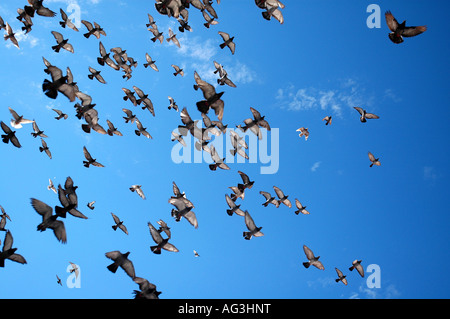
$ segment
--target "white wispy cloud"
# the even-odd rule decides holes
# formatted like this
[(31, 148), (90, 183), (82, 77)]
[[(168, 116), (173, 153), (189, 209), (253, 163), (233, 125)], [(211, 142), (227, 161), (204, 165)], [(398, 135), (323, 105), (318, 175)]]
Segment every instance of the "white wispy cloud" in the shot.
[(318, 169), (321, 163), (320, 161), (316, 162), (315, 162), (311, 168), (311, 171), (314, 172)]
[(350, 295), (349, 299), (392, 299), (399, 298), (401, 294), (395, 286), (394, 284), (390, 284), (385, 287), (377, 288), (368, 288), (364, 282), (358, 287), (358, 292), (354, 292)]

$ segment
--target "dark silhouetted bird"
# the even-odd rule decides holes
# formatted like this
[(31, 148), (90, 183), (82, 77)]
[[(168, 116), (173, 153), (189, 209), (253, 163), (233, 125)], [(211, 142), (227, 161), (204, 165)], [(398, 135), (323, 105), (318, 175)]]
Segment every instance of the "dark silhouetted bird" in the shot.
[(246, 240), (250, 240), (253, 236), (256, 237), (264, 236), (264, 235), (261, 231), (262, 227), (257, 227), (253, 219), (247, 210), (244, 213), (245, 223), (247, 227), (248, 231), (247, 232), (245, 231), (243, 232), (243, 236)]
[(27, 263), (25, 259), (22, 255), (18, 254), (16, 254), (17, 248), (12, 248), (13, 242), (13, 238), (11, 232), (8, 230), (5, 235), (5, 238), (3, 244), (3, 248), (1, 252), (0, 253), (0, 267), (4, 267), (5, 265), (5, 260), (10, 260), (21, 264), (25, 264)]
[(235, 52), (235, 43), (233, 42), (234, 38), (234, 36), (231, 37), (228, 33), (220, 31), (218, 33), (222, 38), (224, 42), (219, 45), (221, 49), (228, 47), (230, 50), (233, 55)]
[(355, 260), (352, 262), (352, 266), (350, 267), (349, 268), (350, 271), (353, 271), (353, 269), (356, 269), (362, 278), (363, 276), (364, 278), (364, 269), (361, 264), (362, 260)]
[(345, 275), (343, 275), (342, 271), (335, 267), (336, 272), (338, 276), (338, 278), (334, 280), (337, 282), (341, 281), (343, 284), (347, 285), (348, 283)]
[(235, 200), (234, 202), (228, 194), (225, 195), (226, 201), (230, 209), (227, 209), (227, 214), (230, 216), (234, 215), (232, 214), (234, 213), (240, 216), (245, 216), (245, 213), (240, 208), (241, 205), (236, 205)]
[(73, 216), (78, 218), (87, 219), (89, 218), (83, 214), (78, 210), (76, 209), (78, 205), (78, 201), (73, 199), (73, 197), (72, 196), (70, 201), (69, 198), (66, 194), (66, 190), (63, 189), (61, 185), (58, 185), (58, 196), (60, 203), (63, 206), (55, 206), (55, 214), (64, 218), (66, 217), (66, 213), (68, 213)]
[(44, 141), (45, 140), (41, 138), (41, 142), (42, 146), (39, 147), (39, 151), (41, 152), (45, 152), (50, 159), (52, 159), (52, 155), (50, 150), (48, 146), (47, 147), (47, 143)]
[(233, 201), (235, 201), (239, 198), (242, 198), (240, 199), (244, 200), (245, 194), (244, 189), (242, 189), (236, 186), (230, 186), (232, 187), (228, 187), (233, 191), (233, 195), (232, 193), (231, 196), (230, 196)]
[(210, 108), (214, 109), (216, 115), (221, 122), (224, 112), (224, 102), (221, 98), (224, 92), (217, 93), (213, 85), (201, 79), (198, 73), (195, 70), (194, 74), (194, 78), (196, 83), (193, 88), (196, 90), (200, 89), (203, 94), (204, 100), (200, 101), (196, 103), (198, 110), (202, 113), (207, 114)]
[(35, 211), (42, 216), (42, 222), (37, 226), (37, 230), (42, 232), (48, 229), (52, 229), (55, 236), (58, 240), (64, 244), (67, 242), (67, 237), (64, 222), (56, 219), (60, 216), (58, 215), (53, 215), (53, 209), (42, 201), (32, 198), (31, 200), (31, 204)]
[(134, 266), (131, 260), (128, 259), (130, 252), (125, 252), (127, 253), (123, 254), (119, 251), (113, 251), (105, 253), (105, 256), (110, 259), (114, 261), (113, 263), (107, 266), (107, 269), (111, 271), (112, 273), (116, 273), (116, 272), (119, 267), (123, 269), (127, 275), (131, 277), (133, 279), (136, 277), (135, 272)]
[(92, 210), (96, 209), (95, 208), (94, 204), (95, 204), (96, 201), (92, 201), (87, 203), (87, 207)]
[(29, 5), (31, 6), (25, 6), (24, 8), (28, 15), (32, 17), (34, 17), (35, 13), (41, 16), (48, 17), (53, 17), (57, 14), (48, 8), (43, 6), (43, 0), (28, 0)]
[(139, 290), (134, 290), (133, 293), (135, 297), (133, 298), (136, 299), (159, 299), (159, 294), (160, 296), (161, 292), (157, 290), (156, 286), (145, 279), (140, 277), (136, 277), (132, 280), (139, 285)]
[(7, 218), (10, 222), (11, 221), (10, 217), (6, 212), (2, 206), (0, 204), (0, 209), (2, 213), (0, 216), (0, 231), (6, 231), (5, 227), (6, 225), (6, 220)]
[(52, 45), (52, 50), (53, 50), (58, 53), (58, 51), (59, 53), (61, 48), (66, 50), (72, 53), (74, 53), (74, 49), (72, 45), (69, 42), (68, 44), (68, 39), (64, 39), (62, 34), (56, 31), (51, 31), (57, 42), (57, 45), (53, 46)]
[(133, 114), (131, 110), (123, 108), (122, 111), (126, 113), (127, 116), (122, 118), (126, 119), (125, 120), (125, 123), (132, 122), (130, 123), (134, 123), (137, 118), (136, 115)]
[(64, 194), (66, 195), (68, 199), (70, 204), (75, 205), (76, 208), (78, 204), (78, 197), (76, 193), (78, 186), (75, 186), (73, 180), (70, 176), (68, 176), (65, 181), (64, 188)]
[(121, 69), (120, 68), (110, 57), (110, 53), (107, 52), (104, 46), (100, 40), (99, 45), (99, 49), (100, 57), (97, 57), (97, 61), (100, 65), (104, 66), (106, 64), (112, 68), (117, 71)]
[(238, 128), (245, 132), (249, 129), (260, 139), (262, 139), (262, 133), (259, 127), (264, 128), (268, 131), (272, 130), (271, 129), (269, 124), (266, 119), (265, 121), (265, 116), (261, 116), (260, 112), (255, 109), (251, 107), (250, 107), (253, 117), (253, 119), (249, 118), (244, 120), (244, 122), (245, 126), (238, 125), (237, 128)]
[(192, 32), (192, 27), (184, 20), (180, 18), (177, 19), (177, 20), (180, 24), (180, 26), (178, 28), (180, 32), (184, 32), (186, 30), (190, 32)]
[(403, 37), (413, 37), (419, 35), (427, 30), (427, 26), (406, 26), (406, 20), (399, 24), (398, 22), (390, 11), (386, 11), (385, 16), (386, 22), (389, 28), (393, 32), (389, 33), (389, 38), (393, 43), (398, 44), (404, 42)]
[(159, 40), (162, 45), (164, 39), (163, 34), (163, 32), (160, 32), (155, 24), (154, 26), (153, 24), (152, 28), (148, 28), (149, 32), (150, 30), (154, 36), (150, 39), (152, 42), (156, 42), (156, 40)]
[(136, 100), (137, 104), (139, 105), (143, 104), (142, 109), (148, 109), (153, 116), (155, 116), (155, 114), (154, 107), (152, 102), (148, 96), (148, 94), (145, 94), (142, 90), (135, 86), (133, 86), (133, 88), (136, 94), (138, 95), (139, 99)]
[(200, 257), (199, 253), (194, 249), (193, 251), (194, 255), (194, 257)]
[(64, 9), (60, 9), (60, 12), (62, 20), (58, 23), (64, 28), (67, 26), (69, 28), (77, 32), (79, 31), (78, 29), (73, 22), (69, 19), (67, 15), (63, 10)]
[(146, 138), (152, 139), (152, 137), (148, 132), (144, 126), (143, 128), (143, 126), (139, 119), (136, 119), (137, 130), (135, 130), (135, 134), (138, 136), (142, 135), (143, 136), (148, 137)]
[(84, 37), (88, 38), (92, 35), (94, 35), (99, 40), (101, 35), (106, 36), (106, 32), (101, 27), (98, 23), (94, 22), (93, 21), (94, 26), (93, 24), (85, 20), (81, 20), (81, 24), (82, 22), (86, 27), (88, 31), (88, 32), (84, 34), (83, 33)]
[(108, 125), (108, 129), (107, 131), (108, 135), (113, 136), (114, 134), (119, 136), (123, 136), (123, 134), (119, 131), (117, 129), (113, 124), (111, 121), (107, 120), (106, 121)]
[(83, 149), (83, 152), (85, 157), (87, 161), (83, 161), (83, 165), (88, 168), (89, 168), (90, 164), (91, 165), (98, 167), (105, 167), (100, 163), (95, 160), (97, 159), (92, 158), (91, 154), (89, 152), (84, 145)]
[(57, 284), (61, 285), (62, 287), (62, 282), (58, 275), (56, 275), (57, 280)]
[(117, 228), (121, 229), (124, 233), (128, 235), (128, 232), (126, 227), (120, 219), (120, 218), (111, 212), (111, 214), (114, 220), (115, 224), (115, 225), (112, 226), (112, 228), (115, 232), (117, 229)]
[(133, 92), (129, 89), (125, 88), (122, 88), (122, 89), (125, 94), (125, 96), (123, 96), (123, 100), (125, 101), (130, 100), (131, 103), (135, 106), (137, 106), (137, 101), (135, 96), (134, 95), (135, 92)]
[(368, 156), (370, 161), (371, 161), (370, 167), (374, 166), (372, 165), (381, 166), (381, 164), (379, 160), (379, 158), (375, 158), (375, 156), (370, 152), (368, 152)]
[(379, 116), (376, 115), (371, 113), (365, 112), (367, 111), (360, 107), (354, 107), (355, 111), (356, 109), (360, 115), (360, 121), (363, 123), (368, 122), (365, 120), (370, 119), (379, 119)]
[(174, 252), (178, 252), (179, 250), (172, 244), (168, 242), (170, 238), (171, 237), (163, 239), (160, 232), (149, 222), (148, 221), (148, 225), (150, 232), (153, 241), (158, 245), (150, 246), (151, 251), (155, 254), (161, 254), (161, 249), (164, 249), (168, 251)]
[(88, 74), (88, 78), (92, 80), (94, 77), (101, 83), (105, 84), (107, 83), (104, 79), (102, 75), (100, 73), (102, 72), (90, 67), (89, 68), (90, 74)]
[(18, 41), (15, 36), (15, 34), (12, 29), (10, 25), (6, 21), (6, 33), (4, 36), (4, 40), (6, 41), (9, 39), (13, 45), (20, 49), (18, 42)]
[(5, 134), (3, 134), (1, 135), (2, 141), (6, 144), (8, 144), (10, 141), (15, 147), (20, 148), (21, 148), (21, 145), (18, 139), (15, 134), (15, 131), (13, 131), (2, 121), (1, 120), (0, 125)]
[(39, 136), (39, 137), (43, 138), (47, 138), (48, 136), (44, 134), (44, 131), (40, 130), (38, 126), (34, 120), (32, 124), (34, 132), (31, 133), (31, 135), (35, 138)]
[(279, 204), (283, 203), (285, 205), (290, 208), (292, 207), (292, 204), (288, 198), (288, 195), (285, 195), (281, 189), (276, 186), (273, 186), (273, 188), (275, 192), (279, 199), (278, 200)]
[(316, 257), (310, 248), (309, 248), (305, 245), (303, 245), (303, 249), (306, 256), (308, 260), (308, 262), (303, 262), (303, 266), (306, 268), (308, 268), (312, 265), (321, 270), (323, 270), (325, 269), (323, 265), (319, 260), (320, 256), (318, 256)]
[(57, 120), (63, 119), (67, 119), (68, 117), (68, 115), (64, 113), (60, 110), (56, 109), (51, 109), (54, 111), (58, 114), (58, 116), (54, 118)]
[(80, 271), (78, 265), (77, 265), (74, 263), (69, 261), (69, 262), (72, 267), (69, 271), (71, 273), (75, 273), (75, 277), (78, 278)]
[(247, 174), (243, 173), (242, 171), (238, 171), (239, 176), (240, 175), (243, 182), (242, 184), (238, 183), (238, 188), (242, 190), (249, 189), (250, 189), (253, 187), (254, 181), (251, 181)]
[(68, 76), (63, 76), (62, 70), (55, 66), (50, 65), (46, 69), (51, 76), (52, 80), (51, 83), (49, 80), (45, 79), (42, 86), (43, 91), (48, 98), (56, 99), (59, 92), (66, 96), (71, 102), (74, 102), (76, 97), (76, 91), (73, 85), (68, 83)]
[(306, 210), (306, 206), (303, 206), (299, 200), (297, 199), (295, 199), (295, 203), (298, 210), (295, 211), (295, 213), (297, 216), (300, 212), (301, 213), (305, 215), (311, 214)]
[(327, 116), (325, 117), (321, 120), (326, 121), (325, 124), (326, 125), (330, 125), (332, 122), (332, 116)]
[(171, 141), (178, 141), (182, 146), (187, 147), (187, 145), (182, 136), (182, 135), (179, 134), (173, 131), (171, 132), (172, 136)]
[(142, 185), (133, 185), (129, 188), (131, 192), (136, 192), (139, 196), (140, 197), (145, 200), (146, 198), (146, 197), (142, 189)]

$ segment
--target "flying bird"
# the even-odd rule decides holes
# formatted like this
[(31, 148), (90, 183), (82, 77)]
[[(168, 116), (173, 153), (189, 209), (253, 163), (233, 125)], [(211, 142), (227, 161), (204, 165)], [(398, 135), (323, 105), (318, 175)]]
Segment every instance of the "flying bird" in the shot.
[(62, 20), (58, 23), (64, 28), (67, 26), (69, 28), (77, 32), (79, 31), (78, 29), (73, 22), (69, 19), (67, 15), (62, 8), (60, 8), (60, 12)]
[(125, 88), (122, 88), (122, 89), (125, 94), (125, 96), (123, 96), (123, 100), (125, 101), (130, 100), (131, 103), (135, 106), (137, 106), (137, 101), (135, 96), (134, 95), (135, 92), (133, 92), (129, 89)]
[(158, 222), (157, 220), (157, 222), (160, 227), (159, 226), (158, 231), (159, 233), (163, 232), (168, 236), (166, 237), (171, 238), (171, 233), (170, 228), (164, 221), (160, 219)]
[(105, 166), (100, 163), (95, 160), (97, 159), (92, 158), (91, 154), (89, 152), (85, 146), (83, 148), (83, 152), (86, 159), (86, 161), (83, 161), (83, 165), (87, 168), (91, 165), (98, 167), (103, 167)]
[(242, 184), (238, 183), (238, 188), (242, 190), (249, 189), (250, 189), (253, 187), (254, 181), (251, 181), (247, 174), (243, 173), (242, 171), (238, 171), (239, 176), (240, 175), (243, 182)]
[(132, 122), (130, 123), (134, 123), (137, 118), (136, 115), (133, 114), (131, 110), (123, 108), (122, 110), (127, 116), (122, 118), (126, 119), (125, 120), (125, 123)]
[(190, 32), (192, 32), (192, 27), (189, 25), (188, 25), (187, 21), (183, 20), (185, 19), (178, 18), (177, 20), (180, 24), (180, 26), (178, 28), (180, 32), (184, 32), (186, 30)]
[(312, 265), (321, 270), (323, 270), (325, 269), (323, 265), (319, 260), (320, 256), (318, 256), (316, 257), (310, 248), (309, 248), (305, 245), (303, 245), (303, 249), (306, 256), (308, 260), (308, 262), (303, 262), (303, 266), (306, 268), (308, 268)]
[(187, 145), (183, 138), (183, 136), (173, 131), (171, 132), (172, 136), (171, 141), (178, 141), (182, 146), (187, 147)]
[(94, 203), (95, 205), (95, 201), (92, 201), (87, 203), (87, 207), (92, 210), (96, 209), (95, 208)]
[(199, 253), (195, 250), (193, 250), (194, 256), (195, 257), (200, 257)]
[(68, 75), (63, 76), (62, 70), (55, 66), (50, 65), (46, 68), (47, 73), (51, 75), (52, 81), (45, 79), (42, 86), (43, 91), (47, 97), (52, 99), (56, 99), (59, 92), (66, 96), (71, 102), (74, 102), (76, 97), (76, 91), (73, 85), (68, 83)]
[(81, 20), (81, 24), (82, 22), (86, 27), (88, 31), (88, 32), (82, 35), (87, 38), (88, 38), (92, 35), (94, 35), (99, 40), (101, 35), (106, 36), (106, 32), (101, 27), (98, 23), (94, 22), (94, 26), (89, 22), (85, 20)]
[(71, 273), (75, 273), (75, 277), (78, 278), (79, 274), (79, 269), (78, 265), (75, 264), (71, 262), (69, 262), (72, 267), (69, 271)]
[(300, 213), (304, 214), (305, 215), (311, 214), (306, 210), (306, 206), (303, 206), (301, 203), (298, 199), (295, 199), (295, 202), (297, 209), (294, 213), (297, 215)]
[(68, 44), (68, 39), (64, 39), (62, 34), (56, 31), (51, 31), (51, 32), (56, 40), (57, 44), (58, 45), (52, 46), (52, 50), (53, 50), (58, 53), (58, 51), (59, 53), (61, 48), (66, 50), (72, 53), (74, 53), (74, 49), (72, 45), (69, 42)]
[(381, 164), (379, 160), (379, 158), (375, 158), (375, 156), (370, 152), (368, 152), (368, 156), (370, 161), (371, 161), (370, 167), (374, 166), (372, 165), (381, 166)]
[(176, 36), (176, 33), (175, 35), (170, 27), (169, 30), (169, 36), (170, 37), (166, 38), (167, 42), (168, 42), (172, 41), (176, 46), (180, 48), (181, 47), (179, 41)]
[[(266, 11), (262, 12), (263, 19), (270, 20), (272, 16), (273, 17), (281, 24), (285, 23), (284, 22), (284, 18), (280, 8), (284, 8), (284, 4), (283, 6), (280, 1), (266, 1), (266, 8), (265, 6)], [(278, 4), (280, 4), (282, 5), (278, 5)]]
[(235, 201), (239, 198), (242, 198), (240, 199), (244, 200), (245, 194), (244, 189), (240, 189), (240, 188), (236, 186), (232, 186), (230, 187), (229, 187), (233, 192), (230, 197), (233, 201)]
[(156, 40), (159, 40), (162, 45), (164, 39), (163, 34), (163, 32), (160, 32), (155, 24), (154, 26), (153, 24), (152, 28), (148, 28), (149, 32), (150, 30), (154, 36), (150, 39), (152, 42), (156, 42)]
[(178, 66), (174, 64), (170, 65), (174, 68), (175, 72), (172, 74), (175, 76), (179, 75), (178, 74), (182, 76), (184, 76), (184, 72), (183, 69), (182, 69)]
[(364, 269), (361, 264), (362, 260), (355, 260), (352, 262), (352, 266), (350, 267), (349, 268), (350, 271), (353, 271), (353, 269), (356, 269), (358, 273), (359, 273), (361, 277), (364, 277)]
[(332, 122), (332, 116), (327, 116), (325, 117), (321, 120), (326, 121), (325, 124), (326, 125), (330, 125)]
[(55, 236), (58, 240), (64, 244), (67, 242), (67, 236), (65, 227), (64, 222), (56, 219), (61, 216), (57, 215), (53, 215), (53, 209), (45, 203), (39, 200), (32, 198), (31, 200), (31, 204), (35, 211), (42, 216), (42, 222), (37, 226), (37, 230), (42, 232), (48, 229), (52, 229)]
[(138, 136), (142, 135), (143, 136), (148, 137), (146, 138), (152, 139), (152, 136), (147, 132), (145, 127), (143, 127), (142, 123), (138, 120), (140, 119), (136, 119), (137, 130), (135, 130), (135, 134)]
[(50, 159), (52, 159), (52, 155), (51, 152), (44, 139), (41, 138), (41, 142), (42, 146), (39, 147), (39, 151), (41, 152), (45, 152)]
[(336, 272), (338, 276), (338, 278), (334, 280), (337, 282), (341, 281), (343, 284), (347, 285), (348, 283), (345, 275), (343, 275), (342, 271), (335, 267)]
[(133, 279), (136, 277), (135, 273), (135, 269), (133, 264), (131, 260), (128, 259), (130, 252), (125, 252), (127, 253), (123, 254), (119, 251), (112, 251), (106, 253), (105, 256), (110, 259), (114, 261), (113, 263), (107, 266), (107, 269), (113, 273), (117, 273), (116, 272), (119, 267), (123, 269), (127, 275)]
[(0, 125), (5, 134), (3, 134), (1, 135), (2, 141), (6, 144), (8, 144), (10, 141), (15, 147), (20, 148), (21, 148), (21, 145), (18, 139), (15, 134), (16, 131), (12, 131), (2, 120), (0, 123)]
[(60, 217), (65, 218), (67, 213), (75, 217), (84, 219), (88, 219), (88, 217), (83, 214), (78, 210), (76, 209), (78, 205), (78, 201), (73, 199), (73, 197), (68, 197), (66, 194), (67, 191), (63, 189), (61, 185), (58, 185), (58, 198), (62, 207), (60, 206), (55, 206), (55, 214)]
[(105, 84), (107, 83), (104, 79), (102, 75), (100, 73), (102, 72), (90, 67), (89, 68), (90, 74), (88, 74), (88, 78), (92, 80), (94, 77), (101, 83)]
[(221, 159), (214, 146), (215, 145), (211, 145), (210, 149), (210, 153), (211, 157), (214, 162), (214, 164), (209, 164), (209, 166), (210, 170), (215, 171), (218, 167), (225, 170), (229, 170), (231, 168), (224, 162), (225, 158)]
[(128, 232), (126, 227), (120, 219), (120, 218), (111, 212), (111, 214), (115, 223), (116, 224), (112, 226), (112, 228), (115, 232), (117, 229), (118, 228), (124, 232), (124, 233), (128, 235)]
[(99, 49), (100, 57), (97, 57), (97, 62), (102, 66), (106, 65), (105, 64), (117, 71), (121, 69), (120, 68), (110, 57), (110, 53), (107, 52), (104, 46), (100, 40), (99, 45)]
[(149, 27), (157, 26), (156, 25), (156, 21), (154, 19), (152, 15), (148, 14), (148, 17), (149, 23), (146, 24), (147, 29)]
[(62, 282), (58, 275), (56, 275), (57, 280), (57, 284), (61, 285), (62, 287)]
[(204, 25), (206, 28), (210, 28), (211, 25), (217, 25), (219, 23), (215, 18), (210, 16), (205, 9), (201, 9), (202, 15), (206, 22), (205, 21)]
[(193, 206), (186, 203), (186, 201), (181, 198), (170, 198), (168, 202), (176, 207), (176, 209), (172, 209), (171, 214), (172, 217), (174, 217), (176, 222), (179, 222), (183, 216), (194, 228), (198, 228), (198, 222), (195, 214), (192, 210)]
[(230, 209), (227, 209), (227, 214), (230, 216), (234, 215), (232, 214), (234, 213), (240, 216), (245, 216), (245, 213), (240, 208), (241, 205), (236, 205), (235, 200), (234, 202), (228, 194), (225, 194), (226, 201)]
[(40, 130), (36, 122), (34, 121), (33, 120), (32, 124), (34, 132), (31, 133), (31, 135), (35, 138), (39, 137), (38, 136), (42, 138), (47, 138), (48, 136), (44, 134), (44, 131)]
[(178, 106), (175, 101), (171, 96), (168, 96), (169, 102), (170, 103), (168, 107), (169, 111), (171, 109), (173, 109), (178, 112), (179, 110)]
[(252, 107), (250, 107), (251, 112), (253, 116), (253, 119), (249, 118), (245, 119), (244, 122), (245, 126), (238, 125), (237, 128), (241, 129), (245, 133), (249, 128), (261, 141), (262, 137), (262, 133), (260, 129), (260, 128), (264, 128), (268, 131), (272, 130), (271, 129), (270, 124), (265, 120), (265, 116), (261, 116), (260, 112)]
[(161, 254), (161, 249), (162, 249), (173, 252), (178, 252), (179, 250), (172, 244), (168, 242), (170, 238), (171, 237), (163, 239), (160, 232), (149, 222), (148, 221), (148, 225), (150, 233), (150, 234), (153, 240), (157, 245), (150, 246), (150, 250), (155, 254)]
[(159, 72), (159, 70), (155, 63), (157, 62), (153, 60), (147, 52), (146, 55), (145, 55), (147, 63), (145, 63), (142, 65), (146, 68), (150, 67), (149, 66), (154, 70), (158, 72)]
[(47, 187), (48, 190), (52, 190), (56, 195), (57, 193), (57, 191), (54, 185), (52, 180), (50, 178), (49, 181), (49, 185)]
[(279, 204), (283, 203), (285, 205), (290, 208), (292, 207), (292, 205), (289, 199), (288, 200), (288, 195), (285, 195), (281, 189), (276, 186), (273, 186), (273, 188), (275, 192), (279, 199), (278, 200)]
[(58, 116), (54, 118), (57, 120), (63, 119), (67, 119), (68, 117), (68, 115), (64, 113), (60, 110), (56, 109), (51, 109), (54, 111), (58, 114)]
[(398, 22), (390, 11), (387, 11), (385, 14), (386, 24), (387, 22), (388, 28), (393, 32), (389, 33), (389, 38), (393, 43), (398, 44), (404, 42), (403, 37), (413, 37), (419, 35), (427, 30), (427, 26), (406, 26), (406, 20), (399, 24)]
[(0, 253), (0, 267), (4, 267), (5, 265), (5, 260), (10, 260), (21, 264), (25, 264), (27, 263), (25, 259), (22, 255), (18, 254), (16, 254), (17, 248), (12, 248), (13, 242), (13, 238), (11, 233), (8, 229), (8, 231), (6, 231), (5, 238), (3, 244), (3, 248), (1, 252)]
[(11, 126), (18, 129), (21, 128), (22, 128), (22, 124), (26, 124), (33, 123), (35, 122), (32, 120), (24, 119), (23, 116), (19, 116), (16, 111), (15, 111), (10, 107), (8, 107), (8, 108), (10, 112), (13, 117), (10, 122)]
[(142, 189), (142, 185), (133, 185), (129, 188), (131, 192), (136, 192), (139, 196), (140, 197), (145, 200), (146, 198), (146, 197)]
[(7, 34), (4, 35), (4, 39), (5, 41), (10, 40), (14, 46), (20, 49), (18, 42), (18, 41), (15, 36), (15, 34), (12, 29), (10, 25), (6, 21), (6, 30)]
[(259, 192), (259, 193), (264, 196), (266, 200), (262, 205), (265, 207), (266, 207), (270, 204), (272, 204), (274, 205), (278, 208), (280, 204), (280, 202), (273, 196), (268, 192), (262, 191)]
[(153, 116), (155, 116), (155, 114), (154, 107), (152, 102), (148, 96), (148, 94), (146, 94), (140, 89), (136, 86), (133, 86), (133, 88), (136, 94), (138, 95), (139, 99), (136, 100), (136, 103), (139, 105), (143, 104), (142, 109), (148, 109)]
[(308, 128), (302, 127), (298, 129), (295, 131), (300, 131), (299, 137), (300, 137), (304, 136), (305, 140), (306, 141), (307, 141), (309, 137), (309, 133)]
[(115, 127), (111, 121), (107, 120), (106, 121), (108, 125), (108, 129), (107, 131), (108, 135), (112, 136), (114, 135), (123, 136), (123, 134)]
[(0, 209), (2, 213), (0, 216), (1, 217), (0, 222), (0, 231), (6, 231), (5, 227), (6, 225), (6, 220), (8, 219), (10, 222), (11, 220), (10, 216), (9, 216), (1, 205), (0, 204)]
[(133, 293), (135, 297), (133, 298), (136, 299), (159, 299), (160, 291), (157, 291), (156, 285), (155, 285), (151, 283), (147, 280), (143, 278), (139, 277), (136, 277), (132, 280), (139, 285), (139, 291), (134, 289)]
[(257, 227), (253, 219), (247, 210), (244, 213), (245, 223), (248, 230), (243, 232), (243, 236), (246, 240), (250, 240), (253, 236), (256, 237), (264, 236), (264, 235), (261, 231), (262, 227)]
[(198, 110), (202, 113), (207, 114), (210, 108), (214, 109), (216, 115), (220, 121), (222, 120), (224, 111), (224, 103), (221, 98), (224, 92), (217, 93), (213, 85), (201, 79), (201, 78), (195, 70), (194, 74), (194, 78), (196, 83), (194, 86), (195, 91), (199, 89), (202, 91), (204, 99), (196, 103)]
[(379, 119), (379, 116), (375, 115), (376, 114), (366, 112), (366, 110), (360, 107), (354, 107), (355, 111), (356, 109), (360, 115), (360, 121), (363, 123), (367, 122), (367, 119)]
[(234, 55), (235, 51), (235, 43), (233, 42), (234, 38), (234, 36), (231, 37), (228, 33), (220, 31), (219, 30), (218, 34), (222, 37), (223, 41), (224, 42), (219, 45), (221, 49), (228, 47), (233, 55)]
[(28, 15), (32, 17), (34, 17), (35, 13), (41, 16), (48, 17), (53, 17), (57, 14), (48, 8), (43, 6), (43, 0), (28, 0), (28, 2), (30, 6), (25, 6), (24, 8)]

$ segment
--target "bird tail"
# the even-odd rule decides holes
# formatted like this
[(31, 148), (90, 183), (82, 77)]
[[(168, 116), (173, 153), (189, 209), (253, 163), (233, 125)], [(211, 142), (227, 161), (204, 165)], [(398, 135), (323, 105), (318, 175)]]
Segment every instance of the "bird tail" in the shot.
[(60, 51), (60, 47), (58, 45), (50, 47), (56, 52), (58, 53)]
[(303, 266), (306, 268), (309, 268), (310, 264), (309, 262), (303, 262)]
[(349, 269), (351, 272), (354, 268), (354, 266), (351, 266)]
[(245, 232), (244, 230), (243, 235), (243, 236), (246, 240), (250, 240), (252, 236), (251, 236), (250, 232)]
[(2, 141), (7, 144), (8, 144), (10, 139), (8, 135), (1, 135)]
[(90, 133), (91, 129), (89, 126), (90, 125), (84, 124), (81, 125), (83, 131), (87, 133)]
[(157, 246), (150, 246), (151, 251), (156, 254), (161, 254), (161, 248), (160, 248)]
[(117, 229), (117, 225), (113, 225), (112, 227), (115, 232)]
[(150, 39), (152, 40), (150, 41), (155, 42), (156, 41), (156, 37), (154, 37)]
[(147, 63), (145, 63), (143, 64), (144, 68), (146, 68), (150, 65)]
[(227, 209), (227, 213), (230, 217), (231, 216), (233, 215), (233, 211), (229, 209)]
[(66, 27), (66, 23), (62, 21), (60, 21), (59, 23), (64, 29)]
[(197, 107), (197, 108), (200, 112), (205, 114), (208, 113), (209, 109), (209, 103), (205, 100), (201, 100), (203, 101), (200, 101), (196, 103)]
[(341, 280), (339, 279), (335, 279), (336, 282), (339, 282)]
[(207, 29), (208, 28), (210, 27), (208, 23), (204, 23), (204, 25)]
[(141, 134), (139, 130), (135, 130), (135, 134), (138, 136), (142, 135)]
[(178, 28), (180, 32), (184, 32), (184, 28), (180, 26), (179, 28), (178, 26)]
[(92, 80), (94, 77), (94, 75), (93, 74), (90, 74), (89, 73), (88, 78)]
[(227, 45), (224, 43), (223, 43), (221, 45), (220, 43), (220, 48), (224, 49), (223, 48)]
[(89, 164), (90, 166), (89, 162), (85, 161), (83, 161), (83, 163), (84, 167), (85, 167), (89, 168)]
[(105, 63), (103, 59), (99, 57), (97, 57), (97, 61), (100, 65), (104, 66)]
[(114, 273), (117, 271), (119, 265), (114, 263), (110, 264), (108, 267), (107, 265), (108, 270), (109, 270)]
[(215, 171), (217, 168), (218, 167), (214, 164), (210, 164), (209, 166), (210, 170)]
[(43, 147), (39, 147), (39, 151), (42, 152), (44, 151), (44, 148)]
[(296, 214), (297, 216), (300, 212), (300, 210), (297, 210), (293, 212)]
[(86, 33), (82, 35), (86, 38), (89, 38), (90, 37), (90, 33)]
[(53, 99), (56, 99), (58, 92), (58, 91), (54, 89), (52, 82), (48, 81), (50, 80), (45, 79), (43, 83), (42, 88), (45, 93), (46, 96)]
[(267, 12), (262, 12), (262, 15), (264, 19), (269, 20), (270, 20), (271, 17), (269, 13)]
[(66, 210), (63, 208), (59, 206), (55, 206), (55, 211), (56, 215), (61, 217), (62, 218), (66, 218)]
[(230, 151), (231, 155), (235, 156), (237, 152), (237, 150), (235, 149), (231, 149)]
[(113, 136), (113, 133), (111, 129), (109, 129), (108, 128), (107, 133), (109, 136)]

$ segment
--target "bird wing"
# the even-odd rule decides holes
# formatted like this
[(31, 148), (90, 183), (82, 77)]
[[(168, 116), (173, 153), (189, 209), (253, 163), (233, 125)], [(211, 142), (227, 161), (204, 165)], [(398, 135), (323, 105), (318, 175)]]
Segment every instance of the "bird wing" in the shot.
[(245, 223), (249, 231), (252, 231), (256, 229), (256, 226), (253, 219), (249, 213), (247, 212), (249, 211), (245, 211), (244, 213)]
[(148, 226), (149, 228), (150, 234), (155, 243), (160, 244), (163, 240), (163, 239), (161, 235), (156, 229), (150, 222), (148, 222)]
[(85, 157), (88, 161), (92, 161), (94, 159), (91, 156), (91, 155), (88, 150), (87, 150), (85, 146), (83, 148), (83, 152)]
[(193, 227), (194, 225), (194, 228), (198, 228), (198, 222), (195, 214), (192, 210), (184, 214), (184, 216)]
[(282, 190), (276, 186), (273, 186), (273, 187), (275, 191), (275, 192), (280, 199), (284, 197), (285, 196)]
[(368, 119), (379, 119), (379, 116), (376, 115), (372, 113), (367, 113), (366, 111), (365, 116), (365, 118)]
[(303, 245), (303, 249), (306, 256), (308, 260), (311, 260), (315, 258), (315, 257), (311, 249), (305, 245)]
[(413, 26), (411, 27), (407, 27), (403, 30), (402, 35), (402, 36), (407, 37), (413, 37), (422, 33), (426, 31), (428, 27), (424, 26)]
[(55, 38), (58, 44), (62, 42), (64, 39), (61, 33), (60, 33), (56, 31), (51, 31), (51, 32)]
[(397, 29), (399, 25), (399, 23), (398, 22), (390, 11), (387, 11), (385, 14), (385, 16), (386, 22), (389, 28), (392, 32), (395, 32)]
[(45, 203), (37, 199), (32, 198), (31, 200), (31, 204), (35, 211), (42, 216), (43, 220), (47, 219), (51, 216), (53, 211), (52, 207), (51, 207)]
[(179, 250), (172, 244), (167, 242), (166, 244), (162, 246), (162, 248), (168, 251), (175, 252), (179, 252)]
[(67, 242), (67, 236), (65, 226), (63, 222), (59, 220), (56, 220), (52, 222), (48, 228), (52, 229), (56, 238), (61, 242), (64, 244)]

